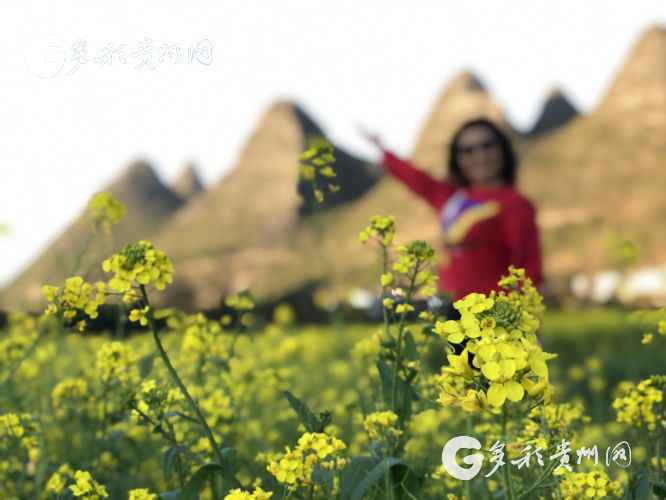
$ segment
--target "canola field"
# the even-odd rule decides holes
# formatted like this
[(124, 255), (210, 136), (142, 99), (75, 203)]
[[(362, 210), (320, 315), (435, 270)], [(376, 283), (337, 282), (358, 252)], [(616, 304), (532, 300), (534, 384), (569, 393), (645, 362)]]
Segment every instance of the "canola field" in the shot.
[[(276, 308), (272, 323), (254, 328), (254, 297), (246, 290), (225, 299), (235, 315), (216, 318), (153, 307), (156, 297), (178, 277), (169, 256), (146, 240), (127, 245), (98, 264), (107, 278), (91, 284), (76, 274), (59, 284), (43, 284), (48, 305), (41, 316), (12, 312), (0, 335), (0, 499), (274, 499), (505, 499), (658, 498), (666, 495), (664, 436), (666, 428), (664, 357), (666, 346), (666, 311), (592, 310), (548, 311), (523, 270), (509, 267), (496, 292), (471, 294), (453, 304), (461, 318), (451, 319), (434, 310), (415, 311), (414, 302), (436, 294), (435, 251), (423, 240), (394, 246), (396, 226), (391, 216), (374, 216), (359, 236), (359, 244), (380, 249), (382, 274), (376, 280), (382, 295), (383, 321), (373, 325), (339, 322), (325, 327), (295, 324), (288, 305)], [(95, 334), (87, 329), (103, 305), (124, 304), (130, 321), (143, 329), (131, 335)], [(107, 231), (123, 214), (122, 205), (104, 192), (90, 202), (94, 223)]]

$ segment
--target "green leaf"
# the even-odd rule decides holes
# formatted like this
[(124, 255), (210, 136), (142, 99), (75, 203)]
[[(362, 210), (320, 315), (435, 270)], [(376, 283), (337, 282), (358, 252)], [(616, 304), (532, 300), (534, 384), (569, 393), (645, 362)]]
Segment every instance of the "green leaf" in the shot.
[(215, 474), (221, 474), (224, 472), (224, 468), (220, 465), (216, 463), (209, 463), (200, 467), (192, 476), (183, 489), (181, 495), (181, 500), (199, 500), (199, 494), (205, 487)]
[(377, 463), (377, 460), (369, 456), (354, 456), (343, 470), (341, 474), (340, 488), (341, 500), (350, 500), (355, 487)]
[(355, 485), (349, 500), (362, 500), (367, 491), (376, 483), (384, 478), (388, 467), (390, 475), (390, 470), (397, 465), (402, 465), (406, 467), (405, 462), (401, 459), (393, 457), (389, 457), (384, 459), (367, 472), (362, 480)]
[[(418, 395), (413, 387), (401, 377), (397, 375), (396, 380), (396, 391), (395, 412), (403, 422), (408, 420), (411, 415), (412, 405), (412, 401), (418, 400)], [(384, 401), (387, 408), (393, 408), (392, 395), (394, 373), (395, 368), (387, 364), (383, 359), (377, 360), (377, 366), (380, 376)]]
[(230, 447), (225, 447), (220, 450), (222, 457), (223, 461), (224, 461), (222, 465), (225, 467), (225, 471), (231, 473), (235, 470), (234, 467), (236, 457), (236, 453), (234, 449)]
[(181, 491), (182, 490), (178, 489), (177, 490), (173, 490), (168, 492), (159, 493), (159, 496), (158, 494), (160, 500), (181, 500)]
[(143, 378), (145, 378), (149, 375), (152, 370), (156, 356), (156, 353), (152, 353), (142, 357), (138, 364), (140, 376)]
[(384, 360), (380, 359), (377, 362), (377, 366), (380, 377), (381, 386), (385, 405), (389, 408), (391, 407), (392, 390), (393, 380), (393, 369), (388, 366)]
[(313, 481), (320, 485), (326, 497), (327, 498), (331, 498), (334, 484), (335, 471), (322, 469), (323, 468), (316, 466), (313, 471), (312, 476)]
[(666, 483), (652, 483), (652, 486), (654, 494), (660, 497), (666, 497)]
[(305, 403), (296, 397), (290, 392), (285, 390), (283, 393), (287, 399), (291, 407), (296, 413), (308, 432), (313, 432), (318, 433), (323, 432), (326, 426), (330, 424), (331, 420), (331, 416), (330, 412), (321, 412), (318, 417), (309, 409)]
[(651, 500), (650, 484), (647, 473), (640, 478), (635, 494), (635, 500)]
[(173, 446), (166, 450), (162, 457), (162, 469), (165, 480), (169, 480), (173, 473), (175, 466), (180, 466), (180, 462), (179, 451), (177, 447)]
[(405, 344), (405, 352), (406, 358), (413, 361), (419, 358), (417, 347), (412, 334), (410, 331), (407, 331), (404, 338)]
[(651, 500), (650, 485), (647, 470), (643, 468), (639, 473), (632, 477), (631, 477), (624, 496), (625, 500)]

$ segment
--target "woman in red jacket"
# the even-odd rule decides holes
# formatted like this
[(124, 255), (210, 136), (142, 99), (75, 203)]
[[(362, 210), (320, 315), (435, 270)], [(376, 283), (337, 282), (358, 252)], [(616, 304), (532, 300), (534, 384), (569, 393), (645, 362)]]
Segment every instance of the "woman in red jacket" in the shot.
[(439, 290), (453, 295), (454, 301), (472, 292), (487, 293), (496, 288), (499, 278), (506, 274), (509, 265), (524, 268), (536, 287), (542, 284), (542, 267), (539, 234), (535, 219), (535, 208), (529, 200), (518, 192), (514, 185), (518, 162), (509, 139), (496, 125), (485, 119), (475, 119), (465, 123), (454, 136), (449, 147), (449, 172), (446, 180), (438, 180), (386, 149), (376, 135), (366, 133), (366, 137), (382, 150), (382, 164), (384, 168), (432, 206), (437, 212), (446, 250), (445, 260), (439, 264)]

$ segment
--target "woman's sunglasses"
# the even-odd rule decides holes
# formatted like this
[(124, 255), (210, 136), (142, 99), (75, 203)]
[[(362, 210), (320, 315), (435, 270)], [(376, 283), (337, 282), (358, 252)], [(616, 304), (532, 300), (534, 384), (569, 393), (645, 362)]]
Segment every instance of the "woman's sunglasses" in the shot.
[(458, 147), (458, 153), (462, 155), (469, 155), (476, 151), (486, 151), (490, 150), (498, 145), (498, 141), (493, 139), (484, 142), (479, 144), (465, 146), (463, 147)]

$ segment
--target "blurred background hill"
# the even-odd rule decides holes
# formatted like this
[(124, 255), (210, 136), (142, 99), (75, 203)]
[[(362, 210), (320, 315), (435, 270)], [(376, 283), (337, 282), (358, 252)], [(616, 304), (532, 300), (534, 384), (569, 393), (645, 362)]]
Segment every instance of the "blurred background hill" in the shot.
[[(357, 243), (357, 234), (372, 214), (394, 214), (401, 240), (424, 238), (439, 249), (438, 229), (432, 209), (396, 181), (383, 174), (381, 168), (336, 146), (334, 152), (340, 189), (316, 212), (309, 211), (311, 194), (298, 179), (298, 158), (311, 135), (326, 135), (324, 124), (317, 124), (299, 103), (278, 98), (264, 113), (243, 146), (232, 170), (205, 188), (193, 164), (184, 165), (181, 176), (169, 186), (161, 181), (148, 161), (138, 159), (127, 164), (108, 190), (127, 205), (127, 215), (110, 237), (93, 238), (92, 250), (78, 263), (76, 257), (92, 236), (83, 213), (0, 293), (0, 307), (40, 307), (40, 284), (58, 283), (75, 269), (95, 275), (94, 264), (113, 249), (136, 239), (151, 239), (174, 259), (177, 278), (163, 300), (187, 309), (216, 308), (225, 294), (248, 287), (262, 300), (275, 300), (318, 283), (320, 291), (341, 297), (356, 287), (375, 290), (377, 255)], [(483, 116), (493, 119), (512, 136), (521, 159), (519, 186), (538, 208), (547, 279), (564, 284), (577, 273), (593, 274), (614, 265), (608, 254), (609, 235), (619, 234), (639, 245), (642, 264), (658, 266), (666, 261), (666, 236), (660, 228), (666, 212), (666, 28), (653, 25), (635, 42), (601, 103), (589, 113), (581, 115), (562, 89), (553, 88), (543, 99), (542, 111), (529, 130), (517, 130), (479, 76), (467, 68), (444, 85), (425, 117), (411, 154), (413, 162), (436, 177), (445, 177), (446, 147), (454, 130), (466, 119)]]

